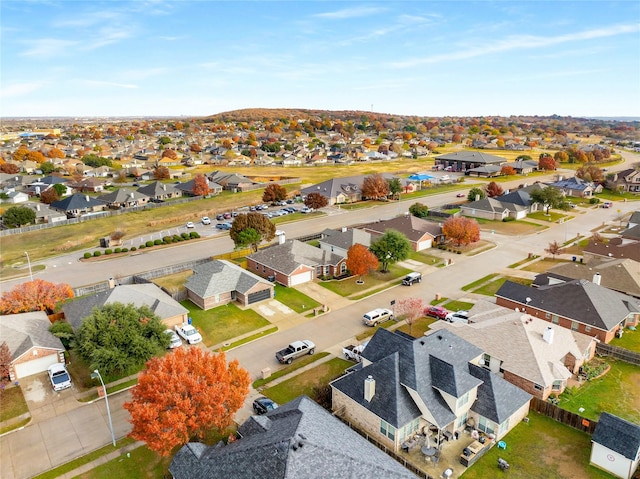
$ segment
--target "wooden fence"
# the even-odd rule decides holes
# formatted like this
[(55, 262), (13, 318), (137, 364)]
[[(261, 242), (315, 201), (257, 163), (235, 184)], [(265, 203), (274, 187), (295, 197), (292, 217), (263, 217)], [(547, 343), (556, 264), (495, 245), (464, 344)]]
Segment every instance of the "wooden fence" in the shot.
[(534, 397), (531, 402), (530, 409), (542, 414), (555, 420), (556, 421), (590, 434), (594, 432), (597, 422), (583, 417), (579, 415), (563, 409), (549, 402)]
[(610, 356), (617, 359), (636, 365), (640, 365), (640, 353), (639, 353), (622, 348), (602, 343), (598, 343), (596, 346), (596, 353), (601, 356)]

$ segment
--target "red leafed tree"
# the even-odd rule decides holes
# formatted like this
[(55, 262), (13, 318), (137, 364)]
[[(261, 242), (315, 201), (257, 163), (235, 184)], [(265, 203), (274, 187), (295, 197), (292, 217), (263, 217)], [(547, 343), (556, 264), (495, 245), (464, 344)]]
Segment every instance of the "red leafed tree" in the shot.
[(209, 194), (210, 190), (207, 179), (203, 175), (199, 174), (194, 179), (193, 185), (192, 192), (194, 196), (205, 196)]
[(395, 307), (395, 315), (400, 318), (403, 317), (409, 326), (409, 334), (412, 335), (412, 326), (416, 320), (422, 316), (425, 308), (425, 304), (421, 298), (409, 298), (399, 300)]
[(503, 191), (502, 187), (495, 182), (491, 181), (486, 187), (486, 192), (488, 197), (497, 197), (502, 195)]
[(514, 175), (516, 174), (516, 170), (512, 167), (508, 165), (504, 165), (501, 169), (501, 174), (505, 176), (509, 176)]
[(363, 198), (373, 199), (386, 198), (389, 193), (389, 185), (382, 175), (378, 174), (374, 174), (364, 178), (361, 190)]
[(60, 199), (60, 196), (55, 188), (51, 187), (43, 191), (40, 195), (40, 201), (45, 204), (50, 204)]
[(178, 155), (177, 154), (174, 150), (170, 149), (166, 149), (168, 150), (164, 150), (162, 154), (162, 158), (166, 158), (177, 159)]
[(458, 246), (468, 245), (468, 244), (479, 241), (480, 237), (480, 230), (479, 225), (476, 220), (464, 217), (450, 217), (443, 225), (442, 230), (447, 240)]
[(324, 207), (328, 205), (328, 198), (319, 193), (309, 193), (304, 201), (305, 206), (309, 208), (315, 209), (319, 209)]
[(377, 257), (364, 245), (357, 243), (350, 247), (347, 253), (346, 267), (354, 275), (358, 275), (358, 282), (362, 282), (362, 276), (376, 270), (379, 263)]
[(170, 177), (170, 173), (169, 169), (165, 166), (158, 166), (154, 171), (154, 178), (157, 180), (169, 179)]
[(124, 404), (124, 408), (130, 412), (133, 428), (129, 436), (137, 440), (145, 441), (148, 447), (166, 457), (177, 446), (183, 445), (193, 438), (202, 438), (213, 428), (223, 430), (232, 424), (234, 414), (243, 404), (249, 390), (250, 377), (248, 372), (241, 367), (236, 359), (228, 364), (224, 352), (215, 354), (196, 347), (182, 347), (164, 356), (151, 359), (139, 376), (138, 383), (132, 390), (132, 401)]
[(549, 156), (544, 156), (546, 157), (541, 157), (538, 162), (538, 167), (540, 170), (544, 170), (551, 171), (556, 169), (557, 167), (556, 161), (553, 157)]
[(0, 172), (10, 174), (15, 174), (20, 172), (20, 170), (19, 166), (13, 163), (3, 163), (0, 167)]
[(280, 201), (286, 199), (287, 193), (286, 189), (280, 185), (275, 183), (267, 185), (263, 193), (262, 201), (267, 202), (275, 202)]
[(10, 350), (6, 342), (3, 341), (0, 347), (0, 385), (4, 384), (10, 380), (10, 369), (11, 365), (12, 357)]
[(52, 313), (57, 303), (74, 296), (72, 288), (67, 283), (53, 283), (39, 279), (35, 279), (18, 285), (11, 290), (3, 293), (0, 299), (0, 313), (5, 314), (13, 314), (34, 311), (45, 311), (49, 314)]

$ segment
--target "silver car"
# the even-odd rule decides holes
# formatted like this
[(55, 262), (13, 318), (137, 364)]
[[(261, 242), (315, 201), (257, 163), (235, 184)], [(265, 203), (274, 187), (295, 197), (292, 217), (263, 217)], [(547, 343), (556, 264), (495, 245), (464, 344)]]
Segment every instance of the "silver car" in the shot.
[(180, 338), (175, 331), (168, 329), (164, 331), (170, 338), (170, 342), (168, 348), (170, 349), (174, 349), (182, 346), (182, 342)]
[(64, 364), (60, 363), (56, 363), (48, 367), (48, 374), (54, 391), (60, 391), (71, 387), (71, 378)]

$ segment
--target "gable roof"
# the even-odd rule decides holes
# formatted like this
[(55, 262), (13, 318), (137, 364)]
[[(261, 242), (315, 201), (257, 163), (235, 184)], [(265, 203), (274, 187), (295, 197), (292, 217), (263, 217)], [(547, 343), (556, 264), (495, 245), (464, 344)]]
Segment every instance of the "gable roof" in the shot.
[(145, 200), (148, 196), (138, 191), (128, 188), (120, 188), (116, 190), (102, 195), (97, 198), (101, 201), (109, 204), (118, 203), (124, 203), (134, 201)]
[(352, 246), (356, 244), (361, 244), (369, 248), (371, 241), (371, 236), (368, 232), (358, 229), (351, 228), (344, 231), (339, 230), (327, 229), (322, 232), (322, 237), (319, 241), (326, 244), (347, 250)]
[(63, 211), (84, 210), (100, 206), (105, 207), (105, 203), (87, 195), (77, 193), (65, 198), (51, 203), (51, 207)]
[(377, 222), (360, 225), (359, 228), (371, 231), (377, 233), (384, 234), (386, 230), (390, 229), (398, 231), (406, 236), (411, 242), (416, 242), (422, 239), (426, 234), (433, 238), (442, 235), (442, 229), (440, 224), (435, 222), (430, 221), (411, 215), (402, 215), (388, 220), (382, 220)]
[(168, 195), (180, 193), (180, 191), (173, 186), (175, 185), (164, 183), (159, 182), (161, 181), (155, 181), (151, 183), (143, 186), (142, 186), (137, 189), (138, 192), (149, 197), (154, 198), (160, 197)]
[(550, 183), (549, 185), (557, 188), (564, 189), (568, 189), (582, 191), (591, 188), (595, 186), (593, 183), (574, 176), (554, 182)]
[(613, 258), (630, 258), (636, 261), (640, 262), (640, 241), (632, 239), (628, 239), (617, 237), (609, 240), (608, 243), (590, 240), (588, 245), (583, 249), (584, 253), (588, 253), (592, 255)]
[(194, 267), (194, 274), (188, 278), (185, 287), (200, 297), (204, 298), (231, 291), (236, 291), (245, 294), (258, 283), (271, 285), (272, 283), (226, 260), (216, 260)]
[(480, 164), (502, 164), (507, 162), (506, 158), (475, 151), (470, 151), (465, 150), (446, 154), (435, 157), (435, 160), (442, 160), (453, 161), (470, 162)]
[(49, 330), (51, 323), (44, 311), (31, 312), (7, 315), (0, 316), (0, 338), (7, 343), (12, 356), (12, 361), (14, 361), (34, 347), (38, 347), (54, 349), (64, 352), (64, 347), (60, 339), (54, 336)]
[(266, 478), (273, 479), (326, 478), (359, 479), (363, 477), (389, 478), (417, 478), (412, 473), (322, 408), (306, 396), (301, 396), (262, 416), (252, 416), (239, 427), (240, 439), (226, 445), (221, 442), (214, 446), (208, 447), (200, 443), (189, 443), (181, 448), (172, 461), (169, 470), (175, 479), (243, 479)]
[(287, 240), (284, 243), (270, 246), (250, 255), (249, 258), (278, 272), (289, 275), (302, 265), (312, 268), (318, 265), (338, 265), (344, 258), (341, 256), (301, 242), (297, 240)]
[(640, 447), (640, 426), (613, 415), (607, 412), (603, 412), (600, 417), (596, 426), (592, 437), (592, 441), (620, 454), (631, 461), (635, 461)]
[(581, 279), (558, 284), (533, 288), (510, 281), (506, 281), (496, 293), (496, 297), (501, 297), (530, 307), (555, 314), (605, 331), (610, 331), (614, 329), (632, 312), (640, 312), (640, 300)]
[(496, 198), (487, 197), (467, 204), (459, 205), (464, 209), (468, 210), (472, 209), (477, 210), (495, 213), (503, 213), (505, 210), (517, 212), (526, 209), (522, 206), (511, 202), (502, 201), (502, 197)]

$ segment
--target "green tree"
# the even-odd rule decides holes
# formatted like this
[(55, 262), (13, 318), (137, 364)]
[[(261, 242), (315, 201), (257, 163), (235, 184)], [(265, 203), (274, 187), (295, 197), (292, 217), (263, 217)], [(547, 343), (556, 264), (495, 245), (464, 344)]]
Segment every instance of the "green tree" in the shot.
[(389, 191), (394, 198), (399, 198), (403, 188), (400, 179), (396, 178), (393, 178), (389, 180), (388, 179), (388, 183)]
[(395, 230), (387, 230), (384, 234), (371, 242), (370, 249), (377, 258), (382, 267), (381, 272), (387, 272), (389, 265), (406, 259), (411, 251), (411, 244), (405, 235)]
[(102, 157), (97, 156), (99, 155), (93, 154), (89, 154), (82, 157), (81, 161), (86, 165), (95, 168), (102, 166), (106, 166), (111, 167), (113, 166), (112, 160), (108, 158)]
[(75, 335), (71, 324), (65, 321), (56, 321), (50, 326), (49, 330), (52, 334), (60, 339), (63, 345), (67, 349), (71, 349)]
[(567, 202), (562, 192), (557, 188), (549, 186), (544, 188), (538, 187), (530, 192), (530, 196), (533, 201), (542, 204), (545, 210), (545, 212), (548, 216), (550, 208), (568, 209)]
[(2, 217), (2, 220), (5, 226), (12, 228), (15, 227), (20, 227), (34, 222), (36, 217), (35, 211), (27, 207), (23, 206), (16, 207), (11, 207), (6, 210)]
[(486, 196), (485, 192), (481, 188), (477, 187), (473, 187), (469, 192), (467, 196), (467, 200), (471, 202), (484, 199)]
[(43, 174), (48, 175), (55, 171), (55, 166), (52, 162), (48, 161), (46, 161), (39, 165), (39, 169), (41, 170)]
[(154, 314), (149, 307), (144, 306), (137, 308), (132, 304), (111, 303), (106, 304), (101, 308), (95, 308), (92, 312), (83, 322), (76, 334), (76, 344), (78, 352), (90, 365), (91, 369), (100, 369), (106, 376), (123, 375), (135, 372), (149, 359), (167, 347), (170, 339), (164, 332), (165, 328), (159, 317)]
[[(234, 243), (236, 248), (247, 247), (245, 246), (250, 245), (253, 251), (257, 251), (259, 244), (263, 241), (271, 241), (275, 236), (276, 227), (266, 216), (255, 212), (238, 215), (233, 222), (230, 232), (230, 236)], [(250, 229), (254, 230), (257, 234), (257, 237), (253, 232), (248, 232), (241, 236), (241, 233)], [(249, 237), (254, 240), (249, 243), (245, 243)]]
[(417, 202), (415, 203), (409, 207), (409, 210), (410, 214), (416, 217), (421, 218), (426, 218), (428, 215), (428, 206), (424, 204)]
[(165, 136), (163, 136), (159, 138), (158, 143), (161, 145), (166, 145), (171, 143), (172, 141), (169, 137)]
[(258, 245), (262, 241), (262, 237), (260, 233), (253, 228), (248, 228), (239, 232), (237, 236), (236, 248), (245, 248), (251, 246), (253, 249), (253, 245)]
[(52, 187), (61, 198), (67, 191), (67, 187), (65, 185), (58, 183), (53, 185), (52, 186)]

